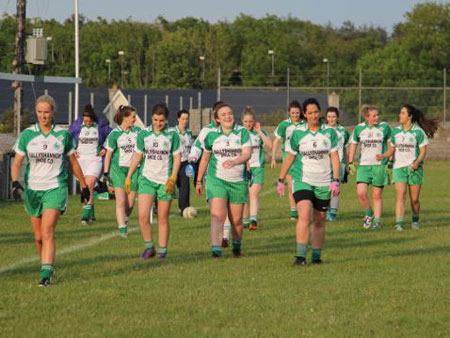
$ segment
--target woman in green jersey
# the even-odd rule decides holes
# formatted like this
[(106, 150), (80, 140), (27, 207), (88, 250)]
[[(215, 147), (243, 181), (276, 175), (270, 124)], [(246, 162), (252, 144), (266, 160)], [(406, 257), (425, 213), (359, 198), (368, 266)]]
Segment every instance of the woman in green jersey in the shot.
[(197, 193), (201, 194), (203, 190), (202, 186), (205, 173), (208, 168), (206, 183), (206, 194), (210, 206), (211, 220), (211, 244), (212, 256), (217, 259), (223, 253), (221, 248), (223, 225), (228, 213), (232, 227), (232, 247), (233, 257), (239, 257), (241, 253), (241, 247), (243, 227), (242, 222), (244, 205), (248, 202), (248, 180), (246, 170), (246, 162), (251, 158), (251, 143), (248, 131), (244, 128), (235, 125), (234, 117), (230, 104), (222, 104), (217, 107), (216, 117), (220, 125), (217, 129), (209, 132), (204, 141), (204, 152), (200, 164), (196, 187)]
[(168, 128), (167, 123), (169, 111), (165, 104), (161, 103), (155, 105), (152, 110), (152, 125), (140, 132), (137, 140), (135, 152), (132, 159), (125, 184), (126, 189), (128, 193), (134, 181), (133, 175), (138, 166), (142, 162), (140, 170), (138, 194), (138, 204), (139, 222), (144, 242), (144, 250), (140, 259), (148, 259), (156, 255), (150, 221), (150, 214), (154, 201), (158, 199), (158, 258), (166, 258), (170, 232), (169, 223), (169, 213), (173, 197), (173, 192), (181, 162), (181, 150), (179, 138), (177, 132)]
[(422, 112), (413, 106), (407, 104), (402, 107), (399, 114), (399, 121), (401, 125), (393, 129), (388, 150), (383, 154), (376, 155), (378, 161), (390, 157), (394, 154), (393, 173), (393, 181), (396, 193), (395, 213), (396, 217), (395, 226), (395, 230), (402, 231), (404, 228), (404, 218), (406, 198), (406, 193), (409, 186), (409, 194), (412, 212), (412, 228), (417, 230), (420, 226), (419, 221), (420, 204), (419, 197), (423, 180), (423, 164), (429, 142), (428, 139), (433, 137), (438, 127), (437, 121), (426, 119)]
[(283, 163), (279, 177), (277, 189), (280, 196), (284, 195), (284, 180), (292, 165), (293, 194), (299, 214), (296, 227), (296, 258), (294, 265), (306, 265), (306, 256), (310, 238), (309, 227), (311, 210), (313, 210), (312, 223), (313, 227), (311, 244), (312, 250), (312, 256), (311, 260), (313, 264), (322, 264), (321, 253), (325, 235), (325, 219), (331, 196), (337, 196), (339, 192), (339, 157), (337, 147), (337, 134), (332, 128), (321, 128), (319, 121), (320, 105), (316, 99), (310, 98), (303, 103), (303, 109), (308, 123), (303, 128), (299, 128), (294, 131), (291, 138), (289, 152)]
[(133, 154), (135, 149), (136, 141), (140, 128), (135, 126), (136, 118), (136, 109), (131, 106), (120, 106), (114, 117), (114, 121), (118, 126), (111, 131), (108, 137), (105, 148), (107, 150), (105, 158), (103, 180), (107, 182), (114, 190), (116, 207), (116, 217), (120, 234), (123, 238), (127, 238), (128, 234), (128, 221), (134, 206), (138, 183), (138, 172), (134, 176), (130, 194), (126, 194), (124, 188), (125, 181), (130, 165)]
[(262, 129), (260, 123), (256, 121), (256, 117), (253, 108), (247, 107), (244, 111), (241, 118), (243, 124), (247, 131), (249, 132), (252, 146), (252, 154), (250, 159), (247, 164), (250, 175), (249, 190), (249, 202), (244, 205), (243, 226), (248, 227), (252, 231), (257, 231), (257, 218), (259, 206), (259, 197), (264, 181), (264, 174), (265, 158), (264, 149), (271, 150), (272, 146), (272, 141), (265, 130)]
[[(289, 114), (289, 118), (281, 122), (277, 127), (274, 132), (275, 138), (273, 143), (272, 152), (271, 168), (274, 169), (276, 168), (276, 158), (277, 150), (280, 143), (281, 145), (281, 149), (283, 154), (282, 159), (284, 160), (288, 154), (289, 146), (290, 139), (293, 132), (297, 127), (303, 125), (304, 121), (302, 118), (301, 107), (300, 103), (296, 99), (289, 104), (288, 110)], [(290, 206), (290, 216), (291, 220), (297, 219), (298, 215), (296, 204), (294, 199), (292, 195), (292, 174), (288, 173), (286, 177), (288, 188), (288, 195)]]
[[(65, 159), (68, 159), (74, 174), (79, 181), (82, 189), (81, 196), (81, 203), (88, 203), (90, 193), (75, 154), (74, 143), (72, 138), (68, 132), (53, 124), (53, 117), (56, 111), (56, 105), (54, 99), (46, 94), (37, 99), (35, 107), (38, 123), (26, 129), (20, 134), (15, 147), (16, 154), (14, 160), (11, 173), (13, 192), (13, 196), (17, 198), (24, 192), (25, 208), (29, 215), (34, 234), (37, 250), (41, 260), (41, 270), (39, 286), (44, 287), (50, 286), (51, 280), (54, 274), (55, 245), (54, 236), (55, 228), (60, 215), (66, 210), (67, 202), (67, 192), (68, 174), (65, 164)], [(20, 167), (25, 157), (27, 161), (24, 189), (19, 182)]]

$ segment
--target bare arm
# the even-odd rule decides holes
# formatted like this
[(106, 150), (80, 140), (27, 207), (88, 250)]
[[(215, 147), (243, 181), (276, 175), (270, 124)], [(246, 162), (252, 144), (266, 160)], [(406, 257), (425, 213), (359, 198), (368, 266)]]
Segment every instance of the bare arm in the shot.
[(25, 157), (16, 153), (11, 168), (11, 179), (14, 183), (14, 181), (18, 181), (20, 176), (20, 168)]
[(73, 172), (75, 176), (78, 180), (82, 189), (87, 187), (87, 185), (84, 178), (82, 170), (78, 162), (76, 153), (74, 153), (67, 157), (71, 166)]
[(271, 168), (274, 169), (276, 168), (276, 155), (278, 147), (281, 141), (282, 140), (277, 137), (276, 136), (273, 142), (272, 149), (272, 153)]
[(391, 161), (393, 155), (395, 152), (395, 147), (390, 144), (389, 145), (388, 149), (384, 154), (380, 154), (376, 155), (376, 159), (380, 161), (384, 159), (385, 158), (390, 158)]
[(284, 180), (287, 174), (295, 159), (295, 155), (290, 152), (289, 151), (282, 165), (279, 177), (280, 180)]
[(143, 154), (141, 153), (135, 152), (133, 155), (129, 169), (127, 176), (128, 179), (132, 179), (131, 178), (138, 166), (141, 161)]
[(103, 171), (104, 173), (108, 173), (110, 169), (111, 157), (112, 159), (113, 152), (109, 150), (107, 150), (106, 153), (104, 163), (104, 167)]
[(358, 144), (350, 143), (348, 150), (348, 163), (352, 163), (354, 160), (354, 156), (356, 151), (357, 145)]
[(208, 166), (209, 161), (211, 156), (211, 152), (205, 151), (204, 151), (200, 161), (197, 180), (195, 186), (196, 191), (200, 196), (202, 193), (202, 183), (204, 175)]
[(263, 140), (263, 144), (265, 149), (270, 150), (272, 149), (272, 141), (270, 137), (266, 135), (261, 131), (259, 131), (258, 134), (261, 138)]
[(179, 153), (173, 156), (173, 165), (172, 176), (177, 176), (181, 165), (181, 153)]
[(340, 163), (338, 151), (334, 151), (330, 153), (330, 157), (332, 166), (333, 174), (333, 179), (339, 181), (340, 171)]
[(223, 167), (227, 169), (229, 169), (237, 165), (243, 164), (244, 163), (248, 161), (251, 157), (251, 148), (250, 146), (246, 146), (242, 148), (242, 150), (241, 155), (237, 158), (233, 160), (228, 160), (223, 163)]
[(424, 159), (426, 155), (427, 150), (427, 146), (424, 146), (419, 148), (420, 152), (418, 158), (412, 163), (412, 167), (414, 170), (418, 170), (417, 169)]

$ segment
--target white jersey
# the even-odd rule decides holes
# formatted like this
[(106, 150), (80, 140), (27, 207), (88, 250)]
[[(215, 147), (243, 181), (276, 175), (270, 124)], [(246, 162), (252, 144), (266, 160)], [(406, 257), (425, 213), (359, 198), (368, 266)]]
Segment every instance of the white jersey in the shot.
[(190, 150), (189, 157), (194, 159), (194, 162), (197, 162), (200, 158), (204, 149), (205, 149), (205, 145), (204, 143), (208, 133), (214, 130), (217, 130), (217, 125), (214, 121), (210, 121), (212, 122), (206, 126), (202, 128), (198, 136), (194, 142)]
[(181, 156), (181, 162), (183, 162), (188, 161), (191, 148), (194, 141), (193, 140), (192, 131), (188, 128), (187, 127), (184, 133), (182, 133), (178, 126), (169, 129), (174, 131), (178, 134), (180, 142)]
[(360, 157), (359, 160), (359, 165), (379, 165), (387, 163), (387, 159), (380, 161), (376, 159), (376, 155), (384, 153), (387, 149), (387, 142), (391, 135), (391, 129), (389, 125), (383, 122), (371, 127), (364, 122), (355, 127), (355, 128), (349, 142), (355, 144), (361, 143)]
[(391, 143), (394, 148), (395, 146), (395, 159), (393, 167), (395, 169), (409, 166), (417, 159), (420, 153), (420, 148), (427, 146), (429, 142), (428, 138), (423, 130), (415, 122), (408, 131), (403, 130), (402, 126), (393, 129), (391, 139)]
[(99, 135), (98, 126), (95, 122), (91, 126), (87, 126), (83, 124), (80, 131), (77, 149), (80, 158), (94, 158), (98, 156), (101, 146), (99, 143)]

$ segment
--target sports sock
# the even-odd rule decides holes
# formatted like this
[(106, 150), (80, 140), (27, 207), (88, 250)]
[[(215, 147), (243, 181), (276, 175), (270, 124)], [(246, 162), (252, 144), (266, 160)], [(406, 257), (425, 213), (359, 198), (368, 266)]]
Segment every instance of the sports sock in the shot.
[(404, 222), (403, 218), (396, 218), (395, 225), (398, 226), (404, 227)]
[(290, 215), (291, 217), (298, 218), (298, 212), (296, 207), (294, 207), (290, 209)]
[(249, 226), (250, 222), (251, 221), (247, 218), (243, 218), (242, 222), (244, 227), (247, 228)]
[(167, 254), (168, 248), (166, 247), (160, 247), (162, 246), (158, 247), (158, 250), (157, 250), (159, 254)]
[(236, 239), (238, 240), (233, 239), (232, 242), (232, 249), (233, 251), (238, 250), (242, 249), (241, 248), (242, 240), (240, 239)]
[(94, 202), (92, 205), (90, 217), (91, 219), (95, 219), (96, 218), (95, 213), (95, 209)]
[(329, 209), (329, 214), (332, 215), (336, 216), (337, 214), (338, 209), (332, 208)]
[(144, 245), (145, 249), (150, 249), (150, 250), (154, 248), (154, 241), (152, 240), (150, 241), (144, 241)]
[(318, 261), (321, 259), (321, 251), (322, 249), (321, 248), (315, 249), (313, 247), (311, 252), (312, 256), (311, 258), (313, 262)]
[(84, 205), (83, 206), (82, 215), (82, 219), (85, 220), (89, 220), (91, 215), (91, 213), (92, 205), (88, 204)]
[(225, 223), (223, 227), (223, 238), (228, 239), (230, 238), (231, 228), (231, 224), (229, 223)]
[(120, 233), (127, 233), (127, 226), (126, 224), (124, 225), (119, 225), (119, 229)]
[(412, 222), (416, 223), (414, 222), (419, 222), (419, 214), (413, 214), (412, 217)]
[(221, 246), (212, 245), (211, 248), (212, 253), (216, 256), (219, 257), (222, 255), (222, 250)]
[(249, 223), (253, 223), (257, 222), (257, 217), (255, 214), (254, 216), (250, 216), (249, 220), (251, 222)]
[(368, 207), (370, 208), (364, 210), (365, 214), (370, 217), (373, 217), (373, 212), (372, 208)]
[(296, 245), (296, 255), (297, 257), (301, 257), (306, 258), (306, 256), (308, 249), (308, 244), (298, 243)]
[(40, 279), (46, 278), (50, 279), (52, 275), (53, 271), (53, 265), (51, 264), (41, 264)]
[(373, 224), (375, 225), (373, 226), (379, 226), (381, 223), (381, 219), (379, 218), (374, 218)]

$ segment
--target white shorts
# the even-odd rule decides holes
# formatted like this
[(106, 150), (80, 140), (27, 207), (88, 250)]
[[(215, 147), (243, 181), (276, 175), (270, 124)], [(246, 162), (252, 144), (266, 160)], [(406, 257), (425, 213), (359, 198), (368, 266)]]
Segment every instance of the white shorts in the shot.
[(98, 178), (100, 176), (102, 169), (103, 164), (102, 159), (101, 157), (89, 158), (83, 157), (79, 157), (78, 160), (84, 176), (94, 176)]

